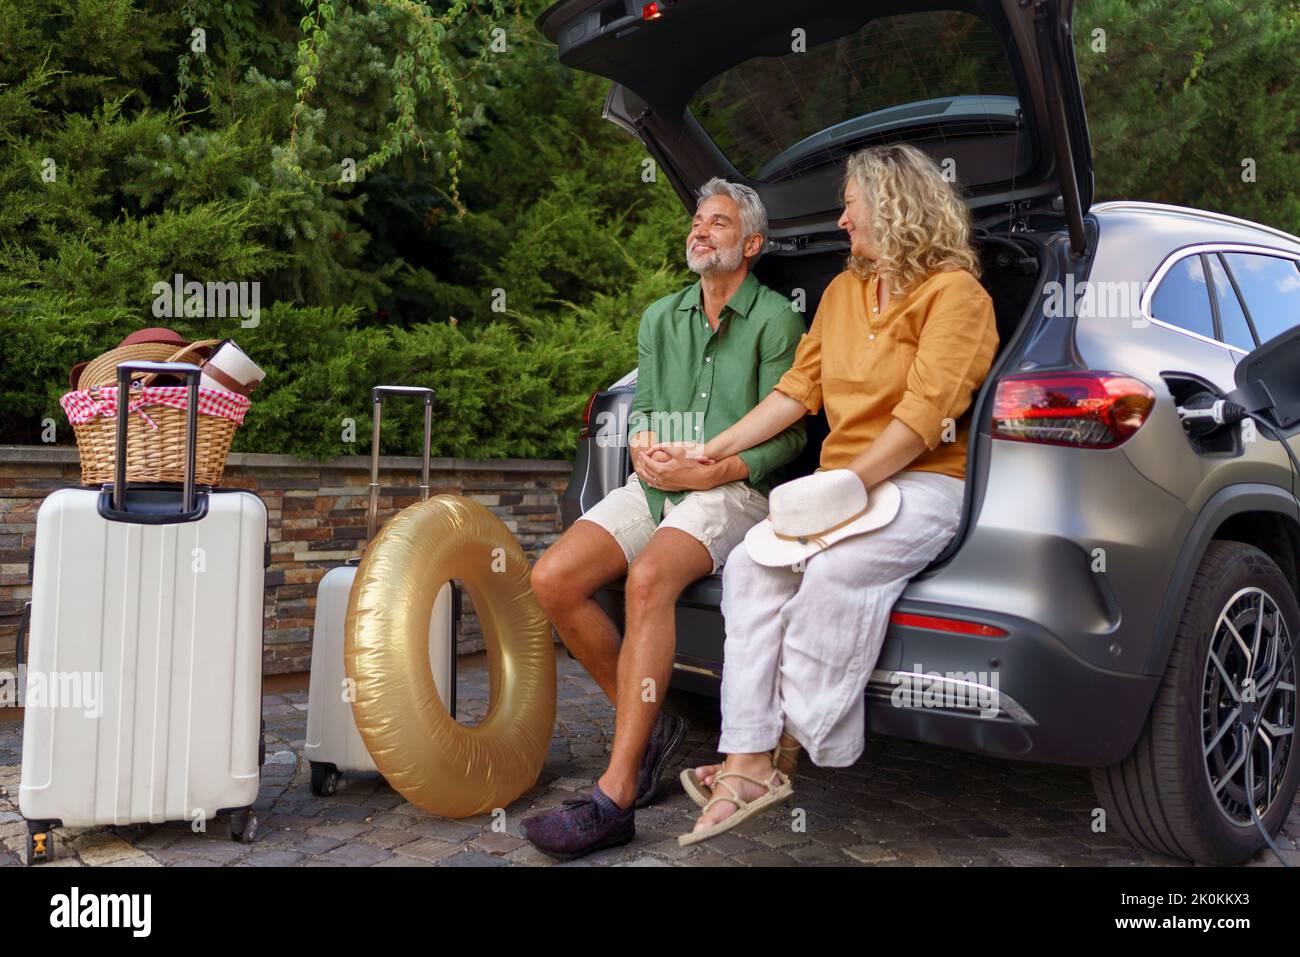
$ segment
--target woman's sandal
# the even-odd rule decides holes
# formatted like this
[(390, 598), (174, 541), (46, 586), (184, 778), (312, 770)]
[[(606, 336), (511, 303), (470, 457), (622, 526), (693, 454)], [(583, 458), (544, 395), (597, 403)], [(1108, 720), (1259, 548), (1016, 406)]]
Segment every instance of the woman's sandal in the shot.
[[(783, 733), (778, 743), (771, 753), (772, 760), (775, 768), (788, 776), (794, 775), (802, 748), (798, 741), (788, 733)], [(712, 795), (711, 789), (698, 777), (694, 768), (686, 768), (681, 772), (680, 779), (683, 788), (696, 804), (702, 808), (706, 806)]]
[[(705, 813), (718, 801), (727, 801), (736, 805), (737, 810), (723, 820), (705, 829), (679, 835), (679, 846), (693, 845), (723, 833), (793, 794), (793, 789), (788, 776), (775, 768), (766, 783), (736, 771), (723, 771), (714, 776), (715, 786), (720, 785), (731, 793), (727, 796), (715, 793), (704, 806)], [(736, 790), (726, 783), (727, 778), (738, 778), (767, 789), (767, 794), (750, 801), (743, 799)]]
[(784, 731), (772, 753), (773, 766), (788, 777), (792, 776), (797, 767), (802, 748), (798, 740), (788, 733)]
[(712, 796), (711, 789), (703, 783), (697, 775), (695, 768), (684, 768), (680, 775), (680, 780), (684, 790), (699, 807), (703, 808)]

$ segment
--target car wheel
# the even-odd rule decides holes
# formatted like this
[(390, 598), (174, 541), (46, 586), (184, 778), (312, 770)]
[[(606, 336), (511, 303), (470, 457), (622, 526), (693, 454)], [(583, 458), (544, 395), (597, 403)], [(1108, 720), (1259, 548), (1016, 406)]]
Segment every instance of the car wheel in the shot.
[(1290, 812), (1300, 781), (1300, 762), (1294, 742), (1300, 613), (1292, 588), (1278, 566), (1263, 551), (1241, 542), (1212, 541), (1195, 575), (1164, 674), (1146, 725), (1131, 754), (1120, 764), (1093, 771), (1093, 784), (1111, 823), (1131, 843), (1157, 853), (1218, 865), (1242, 862), (1266, 846), (1253, 818), (1252, 806), (1270, 835), (1276, 834)]

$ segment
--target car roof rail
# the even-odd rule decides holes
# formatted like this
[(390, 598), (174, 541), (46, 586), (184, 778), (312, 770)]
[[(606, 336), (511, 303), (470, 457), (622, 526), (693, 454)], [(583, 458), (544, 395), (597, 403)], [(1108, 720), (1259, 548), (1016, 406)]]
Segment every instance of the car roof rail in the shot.
[(1225, 224), (1235, 225), (1270, 234), (1300, 246), (1300, 237), (1271, 226), (1222, 213), (1177, 205), (1135, 200), (1114, 200), (1095, 204), (1091, 208), (1091, 212), (1121, 211), (1126, 210), (1168, 212), (1205, 219)]

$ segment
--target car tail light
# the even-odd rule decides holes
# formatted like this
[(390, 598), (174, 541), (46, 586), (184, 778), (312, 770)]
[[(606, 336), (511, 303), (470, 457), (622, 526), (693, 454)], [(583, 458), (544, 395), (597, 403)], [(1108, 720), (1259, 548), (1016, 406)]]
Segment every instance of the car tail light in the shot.
[(581, 440), (590, 438), (590, 418), (592, 409), (599, 393), (594, 391), (587, 401), (584, 408), (582, 416), (582, 422), (579, 433), (579, 439)]
[(650, 20), (660, 18), (663, 14), (663, 4), (659, 2), (651, 2), (642, 7), (642, 14), (643, 20)]
[(1089, 448), (1111, 448), (1122, 444), (1142, 426), (1155, 403), (1155, 392), (1143, 382), (1121, 373), (1091, 371), (1016, 374), (1004, 377), (998, 382), (993, 411), (993, 436), (1002, 439)]
[(990, 637), (1006, 637), (1008, 633), (999, 627), (960, 619), (895, 612), (890, 615), (890, 622), (895, 625), (953, 633)]

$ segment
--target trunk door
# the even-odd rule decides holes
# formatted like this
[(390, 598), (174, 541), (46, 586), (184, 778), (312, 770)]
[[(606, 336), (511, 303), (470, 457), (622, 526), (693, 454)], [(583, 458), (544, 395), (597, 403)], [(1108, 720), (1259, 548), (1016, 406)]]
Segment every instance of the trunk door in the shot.
[(968, 190), (978, 220), (1007, 219), (1018, 229), (1032, 217), (1053, 216), (1069, 224), (1074, 252), (1085, 251), (1082, 219), (1094, 196), (1091, 151), (1071, 32), (1074, 0), (813, 0), (798, 4), (744, 3), (737, 0), (561, 0), (538, 17), (538, 27), (558, 47), (561, 64), (614, 80), (604, 115), (641, 138), (689, 208), (699, 185), (714, 175), (751, 185), (763, 196), (776, 238), (835, 230), (844, 157), (865, 145), (902, 139), (926, 149)]

